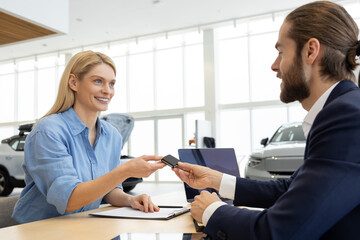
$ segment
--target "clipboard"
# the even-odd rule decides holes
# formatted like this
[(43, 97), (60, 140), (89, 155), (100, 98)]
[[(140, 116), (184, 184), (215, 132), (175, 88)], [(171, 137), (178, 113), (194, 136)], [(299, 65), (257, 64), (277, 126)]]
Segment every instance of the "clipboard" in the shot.
[(130, 207), (120, 207), (122, 208), (118, 208), (110, 210), (94, 213), (90, 213), (89, 215), (99, 217), (119, 218), (136, 219), (158, 220), (168, 220), (188, 212), (190, 211), (190, 207), (176, 208), (160, 208), (159, 212), (155, 212), (151, 213), (151, 212), (146, 213), (139, 210), (134, 209)]

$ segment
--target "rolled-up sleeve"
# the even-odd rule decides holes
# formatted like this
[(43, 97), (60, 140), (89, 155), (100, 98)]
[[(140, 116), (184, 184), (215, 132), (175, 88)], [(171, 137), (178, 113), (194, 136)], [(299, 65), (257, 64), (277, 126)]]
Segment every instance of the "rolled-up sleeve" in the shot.
[(30, 174), (39, 190), (46, 198), (48, 203), (53, 204), (56, 208), (60, 215), (65, 213), (69, 197), (76, 186), (81, 182), (79, 179), (73, 164), (73, 158), (69, 153), (67, 148), (58, 135), (56, 136), (49, 132), (40, 131), (35, 134), (31, 138), (26, 149), (25, 160), (27, 164)]

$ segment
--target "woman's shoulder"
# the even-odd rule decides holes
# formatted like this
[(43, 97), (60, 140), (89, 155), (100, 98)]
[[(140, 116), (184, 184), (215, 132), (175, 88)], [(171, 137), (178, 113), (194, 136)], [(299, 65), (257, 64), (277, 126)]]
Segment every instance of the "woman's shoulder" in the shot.
[(52, 133), (56, 133), (60, 131), (63, 131), (64, 128), (66, 128), (66, 124), (61, 117), (60, 114), (52, 114), (50, 115), (45, 117), (39, 120), (35, 125), (32, 131), (34, 134), (40, 132)]
[(119, 132), (113, 125), (106, 121), (102, 119), (99, 119), (102, 127), (103, 127), (105, 132), (112, 135), (117, 135), (115, 136), (119, 135), (120, 137), (120, 133)]
[(100, 119), (101, 127), (103, 128), (103, 132), (107, 135), (107, 139), (111, 139), (111, 142), (118, 144), (122, 144), (121, 143), (123, 140), (122, 136), (118, 130), (113, 125), (108, 122), (107, 122), (104, 120)]

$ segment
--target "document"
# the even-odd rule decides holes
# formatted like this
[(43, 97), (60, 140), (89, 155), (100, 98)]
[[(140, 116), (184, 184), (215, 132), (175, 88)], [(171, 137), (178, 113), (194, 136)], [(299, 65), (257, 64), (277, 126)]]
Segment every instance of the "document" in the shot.
[(161, 239), (182, 240), (202, 240), (207, 239), (206, 234), (202, 233), (136, 233), (130, 232), (132, 233), (122, 233), (119, 235), (111, 239), (112, 240), (124, 240), (135, 239), (148, 240)]
[(190, 207), (178, 208), (160, 208), (159, 212), (155, 212), (151, 213), (151, 212), (146, 213), (139, 210), (134, 209), (130, 207), (120, 207), (122, 208), (118, 208), (101, 212), (93, 213), (92, 213), (88, 215), (103, 217), (122, 218), (139, 219), (143, 219), (166, 220), (170, 219), (190, 211)]

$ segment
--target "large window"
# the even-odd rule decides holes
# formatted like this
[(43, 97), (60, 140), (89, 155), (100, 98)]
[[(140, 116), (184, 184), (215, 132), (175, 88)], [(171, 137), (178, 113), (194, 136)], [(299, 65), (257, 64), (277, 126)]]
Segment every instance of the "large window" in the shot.
[(246, 109), (232, 109), (230, 110), (224, 110), (220, 112), (220, 123), (219, 130), (220, 134), (219, 139), (219, 143), (220, 147), (231, 147), (235, 149), (237, 155), (244, 155), (248, 154), (251, 150), (251, 140), (250, 142), (251, 137), (250, 118), (250, 111)]
[(0, 139), (6, 138), (17, 133), (18, 124), (29, 122), (34, 122), (45, 114), (50, 108), (54, 102), (57, 91), (59, 81), (64, 68), (65, 60), (65, 54), (53, 53), (52, 54), (42, 55), (14, 60), (0, 64), (0, 108), (3, 113), (0, 118)]
[(276, 78), (276, 74), (271, 70), (271, 66), (277, 56), (277, 52), (274, 47), (277, 40), (277, 32), (272, 33), (266, 33), (253, 36), (249, 36), (249, 47), (250, 83), (251, 87), (250, 96), (252, 101), (257, 101), (278, 100), (280, 92), (280, 80)]
[[(181, 117), (175, 117), (177, 118), (166, 119), (162, 119), (158, 120), (158, 154), (164, 156), (170, 154), (176, 156), (179, 148), (182, 148), (182, 130), (181, 132), (183, 122)], [(159, 181), (169, 181), (173, 180), (178, 181), (177, 177), (170, 168), (166, 167), (159, 172)]]
[[(154, 81), (153, 74), (154, 76), (153, 61), (153, 52), (148, 52), (150, 53), (146, 53), (135, 55), (129, 56), (129, 94), (130, 112), (147, 111), (154, 110)], [(140, 71), (139, 66), (142, 66)]]
[[(206, 27), (214, 34), (205, 34), (200, 28), (192, 29), (182, 32), (173, 32), (99, 44), (19, 59), (11, 59), (0, 63), (0, 139), (8, 137), (16, 133), (19, 124), (35, 120), (43, 116), (51, 107), (56, 97), (59, 82), (67, 60), (76, 53), (82, 50), (100, 51), (108, 55), (114, 60), (117, 69), (115, 93), (108, 110), (102, 114), (117, 112), (127, 113), (135, 117), (135, 126), (128, 143), (124, 146), (123, 153), (136, 157), (144, 154), (173, 155), (177, 156), (177, 149), (190, 147), (189, 140), (195, 137), (195, 120), (210, 120), (213, 124), (217, 147), (234, 147), (239, 159), (244, 159), (250, 152), (259, 147), (261, 138), (270, 137), (281, 124), (292, 121), (302, 121), (306, 113), (299, 103), (284, 104), (279, 101), (280, 81), (270, 67), (278, 54), (275, 47), (279, 29), (287, 13), (282, 12), (241, 19)], [(145, 180), (150, 181), (177, 181), (176, 177), (167, 167)], [(356, 1), (346, 3), (345, 7), (358, 21), (360, 17), (360, 3)], [(217, 58), (211, 59), (212, 54)]]
[(53, 105), (57, 93), (58, 83), (61, 76), (57, 71), (57, 65), (59, 64), (64, 65), (64, 56), (59, 60), (56, 55), (46, 56), (38, 57), (37, 62), (37, 69), (38, 67), (37, 76), (37, 119), (45, 115)]
[[(121, 45), (117, 43), (114, 48), (110, 44), (110, 52), (117, 66), (117, 75), (116, 94), (107, 113), (116, 112), (122, 109), (134, 116), (136, 120), (133, 132), (129, 141), (128, 150), (129, 154), (136, 157), (145, 154), (154, 154), (163, 155), (170, 154), (177, 155), (177, 149), (187, 146), (186, 142), (194, 137), (195, 119), (204, 119), (204, 88), (202, 35), (195, 32), (151, 39), (139, 40)], [(144, 181), (179, 181), (170, 169), (165, 168), (149, 178)], [(115, 54), (115, 49), (119, 51), (120, 55)]]
[(219, 69), (220, 103), (224, 104), (246, 102), (250, 101), (249, 90), (249, 82), (248, 47), (248, 37), (240, 37), (233, 39), (225, 39), (220, 41), (219, 46)]
[(239, 23), (221, 27), (217, 29), (217, 34), (219, 41), (219, 76), (218, 80), (220, 88), (219, 92), (220, 120), (217, 127), (218, 129), (220, 146), (225, 147), (235, 147), (238, 157), (245, 156), (257, 148), (261, 147), (260, 142), (261, 138), (271, 137), (271, 135), (282, 123), (290, 121), (302, 121), (305, 115), (305, 111), (302, 108), (299, 103), (294, 103), (287, 106), (279, 101), (280, 89), (280, 80), (276, 78), (276, 74), (271, 70), (271, 66), (277, 55), (275, 45), (278, 35), (278, 31), (284, 19), (284, 13), (261, 16), (255, 18), (247, 19)]
[(115, 93), (110, 103), (108, 111), (111, 112), (127, 112), (127, 100), (128, 94), (127, 83), (126, 78), (127, 80), (127, 63), (126, 65), (127, 60), (126, 56), (122, 56), (120, 57), (114, 57), (113, 60), (115, 63), (117, 72), (116, 73), (116, 78)]
[(28, 121), (34, 119), (35, 117), (35, 78), (34, 74), (35, 74), (34, 68), (35, 64), (34, 58), (23, 60), (17, 63), (18, 77), (18, 88), (17, 86), (18, 94), (18, 109), (17, 116), (19, 121)]
[(2, 113), (1, 114), (1, 121), (4, 122), (10, 122), (14, 121), (15, 117), (15, 96), (14, 98), (15, 92), (15, 73), (12, 73), (8, 74), (0, 75), (0, 108)]
[(155, 88), (156, 96), (156, 109), (166, 109), (179, 108), (183, 107), (183, 56), (181, 48), (176, 48), (170, 50), (158, 51), (156, 55), (156, 72), (155, 76), (156, 82), (156, 90)]

